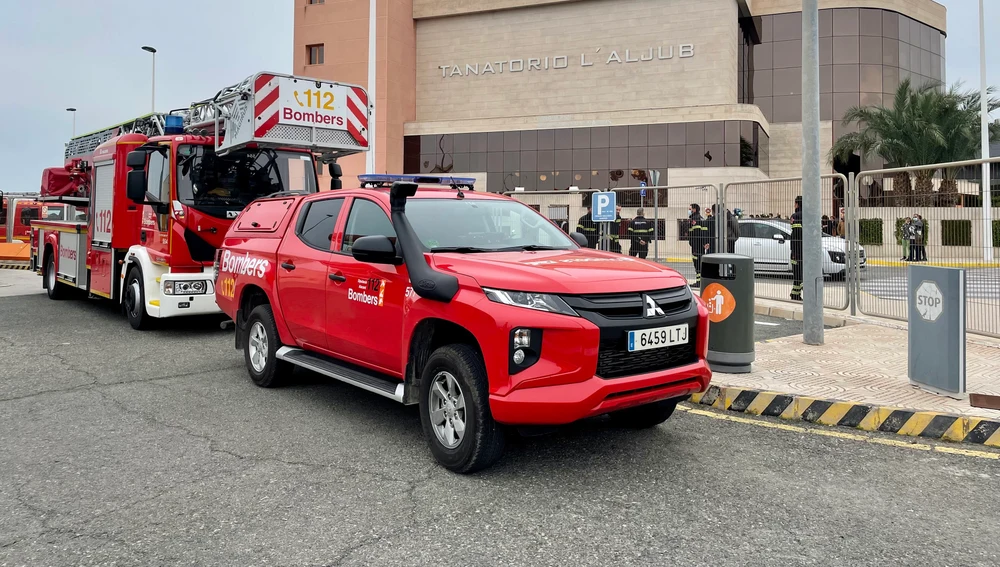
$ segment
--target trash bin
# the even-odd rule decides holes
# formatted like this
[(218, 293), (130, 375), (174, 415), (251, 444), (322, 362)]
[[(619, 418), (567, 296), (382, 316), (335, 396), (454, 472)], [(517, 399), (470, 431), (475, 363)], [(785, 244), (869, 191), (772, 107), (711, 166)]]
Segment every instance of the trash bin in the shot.
[(754, 333), (754, 263), (751, 257), (735, 254), (719, 253), (702, 256), (701, 296), (708, 306), (710, 319), (708, 362), (713, 371), (728, 373), (746, 373), (751, 371), (751, 365), (755, 358)]

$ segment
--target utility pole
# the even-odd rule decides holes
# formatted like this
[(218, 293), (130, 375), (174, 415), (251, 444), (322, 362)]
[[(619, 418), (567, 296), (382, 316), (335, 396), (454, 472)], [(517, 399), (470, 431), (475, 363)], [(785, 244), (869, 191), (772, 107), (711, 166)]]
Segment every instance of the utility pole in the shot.
[(820, 345), (824, 343), (823, 310), (823, 287), (821, 225), (821, 191), (820, 120), (818, 23), (819, 19), (818, 0), (802, 0), (802, 126), (803, 130), (802, 163), (803, 287), (803, 325), (804, 343), (812, 345)]
[(366, 156), (366, 173), (370, 174), (375, 173), (375, 166), (376, 136), (377, 126), (375, 110), (376, 92), (376, 55), (377, 13), (377, 0), (369, 0), (370, 4), (369, 17), (368, 75), (369, 117), (369, 150)]
[[(987, 93), (985, 19), (984, 0), (979, 0), (980, 65), (981, 81), (981, 157), (985, 160), (990, 159), (989, 138), (989, 113)], [(991, 213), (991, 186), (990, 163), (982, 163), (982, 203), (984, 262), (993, 262), (993, 235)]]
[(75, 117), (77, 108), (71, 107), (66, 109), (66, 110), (72, 114), (72, 133), (71, 137), (75, 139)]

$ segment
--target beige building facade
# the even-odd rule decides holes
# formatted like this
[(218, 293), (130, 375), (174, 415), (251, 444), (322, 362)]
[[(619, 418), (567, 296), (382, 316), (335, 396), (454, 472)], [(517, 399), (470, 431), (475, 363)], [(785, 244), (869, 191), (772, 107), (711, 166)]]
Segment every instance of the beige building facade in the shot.
[[(586, 189), (638, 187), (652, 169), (659, 172), (661, 185), (688, 185), (798, 176), (801, 167), (801, 2), (790, 0), (377, 0), (375, 169), (379, 172), (470, 174), (488, 191)], [(858, 169), (862, 163), (832, 163), (827, 154), (835, 139), (852, 129), (839, 120), (849, 107), (866, 104), (891, 104), (891, 94), (906, 77), (917, 83), (944, 80), (945, 7), (931, 0), (820, 0), (821, 130), (825, 173)], [(369, 0), (295, 0), (294, 73), (367, 85)], [(343, 159), (347, 185), (365, 168), (363, 156)]]

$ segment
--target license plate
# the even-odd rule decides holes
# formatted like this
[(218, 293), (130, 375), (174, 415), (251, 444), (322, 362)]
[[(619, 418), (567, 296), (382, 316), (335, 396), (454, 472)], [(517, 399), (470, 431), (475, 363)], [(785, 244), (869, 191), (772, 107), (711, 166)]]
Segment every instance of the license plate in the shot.
[(632, 352), (667, 347), (676, 345), (687, 344), (689, 339), (689, 328), (688, 324), (668, 326), (628, 332), (628, 351)]

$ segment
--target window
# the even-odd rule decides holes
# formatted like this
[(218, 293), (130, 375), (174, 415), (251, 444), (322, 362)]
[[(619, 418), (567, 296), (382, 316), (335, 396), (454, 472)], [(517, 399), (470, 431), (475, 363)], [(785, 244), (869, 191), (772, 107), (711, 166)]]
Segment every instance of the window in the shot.
[(345, 232), (341, 251), (349, 253), (355, 241), (363, 236), (380, 235), (387, 236), (394, 244), (396, 235), (389, 219), (381, 207), (372, 201), (364, 199), (356, 199), (352, 205)]
[(332, 198), (315, 201), (308, 204), (305, 210), (301, 213), (296, 233), (302, 241), (311, 247), (330, 252), (333, 232), (344, 202), (344, 198)]
[(740, 238), (756, 238), (755, 227), (758, 223), (740, 223)]
[(316, 45), (310, 45), (306, 46), (307, 50), (307, 59), (309, 65), (319, 65), (324, 64), (324, 44), (318, 44)]
[[(170, 193), (169, 168), (169, 162), (166, 153), (157, 152), (150, 152), (147, 171), (147, 191), (158, 196), (161, 202), (168, 203), (172, 201)], [(163, 231), (168, 230), (169, 215), (162, 214), (157, 217), (158, 230)]]
[(774, 226), (764, 223), (753, 223), (755, 226), (755, 237), (769, 240), (774, 238), (774, 235), (780, 234), (784, 239), (789, 236)]

